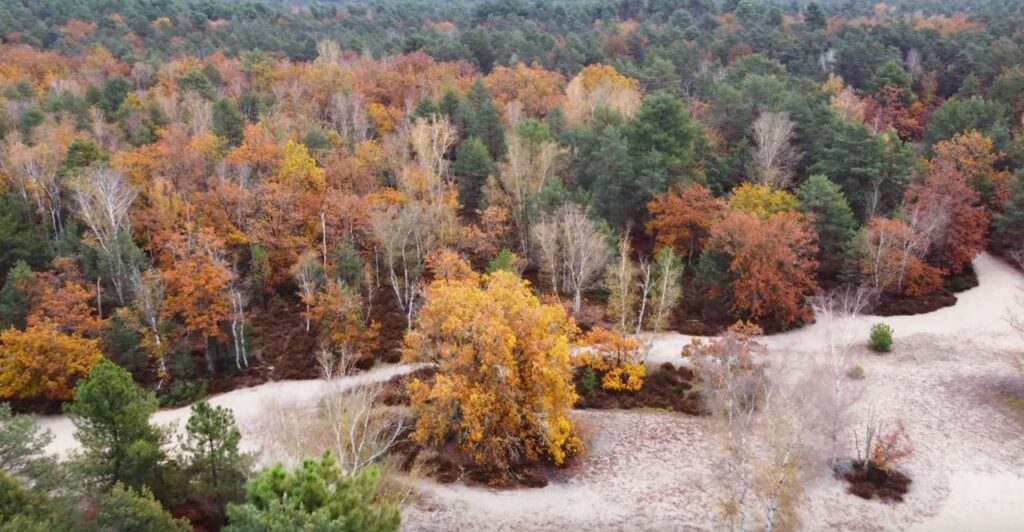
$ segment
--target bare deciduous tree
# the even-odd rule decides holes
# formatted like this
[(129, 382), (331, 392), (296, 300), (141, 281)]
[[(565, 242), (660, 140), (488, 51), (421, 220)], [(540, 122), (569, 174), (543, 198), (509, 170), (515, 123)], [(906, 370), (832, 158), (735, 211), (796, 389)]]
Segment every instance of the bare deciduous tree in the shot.
[(147, 332), (151, 337), (153, 354), (157, 360), (158, 373), (160, 378), (158, 389), (163, 384), (167, 371), (161, 323), (164, 315), (164, 302), (166, 291), (166, 283), (159, 273), (152, 269), (144, 273), (137, 271), (133, 272), (132, 281), (134, 296), (134, 307)]
[(97, 168), (74, 182), (73, 187), (79, 217), (91, 230), (102, 254), (108, 263), (109, 275), (119, 301), (123, 306), (126, 302), (126, 288), (129, 272), (127, 243), (130, 243), (130, 208), (138, 192), (121, 173), (107, 168)]
[(330, 360), (321, 360), (320, 365), (323, 370), (323, 377), (332, 388), (322, 402), (323, 411), (327, 420), (340, 465), (347, 474), (355, 474), (382, 458), (395, 444), (406, 427), (403, 416), (379, 404), (385, 386), (381, 383), (371, 383), (361, 386), (341, 386), (333, 379), (334, 375), (346, 376), (353, 372), (355, 357), (343, 356)]
[(445, 155), (458, 138), (458, 133), (454, 126), (445, 118), (440, 118), (430, 121), (421, 117), (416, 120), (411, 129), (409, 138), (416, 156), (417, 163), (426, 171), (439, 176), (448, 176), (448, 162), (444, 159)]
[(509, 135), (507, 161), (501, 165), (498, 175), (488, 182), (486, 193), (491, 203), (505, 207), (513, 216), (520, 241), (520, 252), (527, 256), (531, 252), (529, 239), (532, 233), (531, 229), (533, 218), (530, 202), (531, 197), (536, 194), (553, 178), (558, 158), (562, 151), (554, 141), (548, 140), (535, 144), (517, 134)]
[[(620, 234), (616, 257), (608, 265), (605, 277), (605, 288), (609, 291), (608, 306), (608, 314), (617, 321), (617, 327), (621, 333), (627, 334), (634, 324), (634, 313), (638, 297), (636, 280), (639, 270), (630, 257), (630, 243), (627, 231)], [(650, 268), (647, 268), (647, 274), (645, 278), (649, 280)], [(641, 282), (641, 289), (650, 284)]]
[[(683, 271), (683, 263), (668, 246), (657, 253), (654, 262), (650, 264), (651, 276), (649, 296), (651, 311), (651, 328), (654, 332), (658, 332), (665, 327), (671, 315), (672, 311), (682, 294), (680, 281)], [(641, 314), (641, 324), (644, 318)]]
[(754, 152), (754, 161), (757, 166), (758, 182), (775, 189), (785, 188), (791, 184), (794, 173), (794, 167), (800, 158), (800, 153), (791, 145), (796, 123), (790, 119), (788, 114), (783, 112), (775, 113), (765, 111), (761, 114), (752, 126), (756, 148)]
[(765, 380), (762, 365), (755, 360), (755, 354), (763, 353), (763, 347), (750, 338), (760, 330), (735, 328), (718, 338), (705, 343), (695, 340), (690, 346), (684, 347), (683, 354), (693, 365), (701, 381), (703, 398), (713, 417), (713, 425), (723, 452), (716, 461), (716, 478), (725, 492), (725, 499), (722, 504), (723, 512), (732, 529), (749, 529), (755, 488), (754, 453), (755, 443), (756, 414), (763, 399)]
[(344, 135), (351, 143), (356, 144), (363, 142), (369, 137), (371, 122), (367, 112), (366, 104), (363, 98), (358, 94), (347, 91), (334, 94), (329, 112), (331, 121), (335, 129)]
[(765, 354), (764, 348), (750, 338), (761, 331), (755, 327), (740, 326), (709, 342), (696, 341), (682, 351), (700, 376), (705, 403), (713, 416), (713, 423), (722, 451), (717, 460), (716, 479), (724, 493), (722, 508), (730, 528), (734, 530), (789, 528), (795, 518), (794, 506), (800, 492), (801, 481), (812, 446), (811, 439), (820, 420), (814, 373), (793, 370), (782, 360), (767, 366), (759, 361)]
[(839, 433), (844, 427), (846, 413), (852, 401), (844, 394), (845, 382), (849, 370), (853, 346), (857, 339), (856, 330), (853, 325), (857, 316), (870, 305), (877, 294), (877, 289), (861, 286), (846, 286), (816, 297), (814, 303), (815, 316), (825, 329), (827, 350), (827, 365), (832, 381), (832, 400), (828, 410), (830, 421), (831, 465), (836, 468), (839, 458)]
[(587, 217), (581, 208), (572, 202), (561, 207), (553, 216), (535, 226), (534, 233), (538, 240), (553, 245), (557, 241), (557, 246), (544, 253), (542, 267), (553, 276), (560, 271), (563, 286), (573, 294), (573, 311), (578, 313), (582, 306), (582, 296), (585, 291), (592, 287), (605, 267), (611, 255), (610, 246), (594, 221)]
[(305, 331), (310, 331), (310, 310), (315, 298), (316, 293), (323, 281), (325, 273), (317, 252), (312, 250), (307, 250), (299, 256), (297, 262), (291, 267), (291, 273), (299, 288), (299, 295), (306, 308), (305, 315)]
[(552, 292), (557, 298), (560, 289), (558, 280), (561, 272), (559, 249), (559, 236), (557, 223), (553, 220), (546, 220), (533, 226), (532, 232), (540, 257), (541, 268), (548, 274)]
[(788, 364), (778, 364), (769, 368), (763, 387), (764, 404), (758, 423), (759, 450), (756, 458), (757, 490), (760, 502), (764, 530), (771, 532), (777, 529), (794, 529), (796, 517), (795, 506), (802, 489), (803, 478), (811, 455), (813, 436), (820, 426), (822, 409), (818, 405), (815, 375), (811, 372), (796, 370)]
[(210, 131), (212, 123), (212, 103), (204, 97), (193, 91), (186, 91), (181, 100), (181, 104), (186, 116), (185, 122), (187, 125), (187, 130), (191, 136)]
[(64, 181), (58, 173), (58, 169), (66, 151), (67, 144), (60, 138), (70, 136), (71, 131), (66, 127), (48, 122), (38, 128), (44, 132), (37, 131), (35, 145), (29, 146), (23, 142), (20, 134), (14, 132), (0, 147), (0, 170), (23, 200), (34, 205), (38, 215), (49, 223), (55, 239), (59, 236), (63, 228), (63, 211), (62, 198)]
[(424, 266), (425, 257), (434, 246), (435, 242), (429, 230), (424, 225), (421, 206), (413, 204), (393, 205), (374, 213), (370, 220), (372, 232), (379, 244), (391, 285), (400, 308), (405, 312), (407, 320), (407, 327), (411, 328), (417, 301), (422, 292), (419, 282)]
[(315, 63), (319, 65), (323, 65), (336, 64), (342, 56), (342, 51), (341, 47), (337, 41), (329, 39), (322, 39), (316, 44), (317, 52), (317, 56)]
[(228, 295), (232, 308), (230, 328), (235, 354), (236, 367), (240, 370), (249, 367), (247, 344), (245, 333), (246, 320), (245, 311), (249, 302), (249, 295), (245, 293), (240, 285), (237, 270), (237, 264), (232, 268), (233, 274), (227, 285)]

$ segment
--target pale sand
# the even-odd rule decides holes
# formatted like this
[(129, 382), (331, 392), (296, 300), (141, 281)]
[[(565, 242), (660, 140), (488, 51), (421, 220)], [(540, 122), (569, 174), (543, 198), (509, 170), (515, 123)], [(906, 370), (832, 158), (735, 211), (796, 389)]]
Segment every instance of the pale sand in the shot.
[[(866, 379), (850, 386), (859, 390), (858, 417), (872, 407), (880, 416), (901, 418), (918, 452), (901, 467), (913, 478), (911, 491), (901, 505), (867, 501), (848, 494), (844, 483), (834, 479), (824, 461), (811, 472), (799, 505), (800, 530), (950, 530), (995, 531), (1024, 529), (1024, 478), (1015, 475), (1024, 465), (1021, 422), (1004, 403), (1008, 393), (1024, 395), (1024, 381), (1009, 361), (1009, 350), (1022, 343), (1007, 321), (1024, 278), (1010, 266), (986, 254), (975, 260), (980, 286), (960, 294), (956, 306), (917, 316), (855, 318), (849, 325), (861, 342), (855, 362), (865, 368)], [(720, 530), (712, 455), (715, 447), (706, 426), (708, 420), (681, 415), (633, 411), (610, 412), (581, 411), (578, 420), (589, 433), (587, 454), (576, 464), (560, 473), (547, 488), (506, 491), (420, 482), (420, 498), (403, 511), (404, 530)], [(789, 364), (816, 357), (825, 347), (823, 325), (814, 324), (796, 331), (761, 338), (773, 359), (787, 358)], [(681, 363), (680, 349), (693, 338), (677, 334), (656, 335), (648, 361)], [(891, 355), (874, 355), (863, 348), (871, 325), (883, 321), (895, 327), (896, 348)]]

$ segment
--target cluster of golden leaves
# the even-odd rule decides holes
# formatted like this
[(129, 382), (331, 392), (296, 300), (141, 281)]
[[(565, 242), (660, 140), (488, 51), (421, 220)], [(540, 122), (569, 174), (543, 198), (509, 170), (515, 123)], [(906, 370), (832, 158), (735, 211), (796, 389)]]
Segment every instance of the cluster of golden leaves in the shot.
[(642, 388), (646, 374), (646, 366), (640, 355), (639, 344), (635, 339), (626, 337), (616, 331), (595, 326), (578, 341), (583, 350), (575, 355), (573, 362), (578, 367), (589, 366), (601, 376), (601, 387), (608, 390), (637, 392)]
[(481, 466), (503, 472), (523, 462), (546, 458), (558, 465), (584, 449), (569, 413), (578, 397), (573, 384), (569, 341), (576, 327), (562, 306), (543, 304), (532, 292), (528, 282), (505, 270), (481, 276), (449, 264), (442, 269), (449, 273), (430, 284), (426, 291), (426, 303), (419, 314), (418, 325), (405, 339), (404, 358), (411, 362), (436, 363), (438, 373), (428, 381), (414, 380), (408, 389), (417, 420), (412, 438), (421, 443), (443, 444), (451, 438)]

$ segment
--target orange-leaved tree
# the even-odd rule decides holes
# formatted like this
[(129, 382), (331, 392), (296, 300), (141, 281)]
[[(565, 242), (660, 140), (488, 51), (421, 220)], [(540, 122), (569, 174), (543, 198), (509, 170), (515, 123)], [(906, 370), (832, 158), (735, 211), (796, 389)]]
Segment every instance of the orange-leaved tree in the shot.
[(319, 328), (321, 343), (332, 348), (343, 360), (349, 360), (354, 354), (367, 355), (377, 346), (380, 324), (376, 322), (368, 322), (359, 292), (344, 282), (328, 277), (315, 296), (315, 303), (308, 313)]
[(569, 413), (578, 398), (573, 385), (570, 358), (570, 337), (576, 329), (562, 306), (542, 304), (525, 281), (502, 269), (489, 275), (434, 280), (426, 290), (426, 303), (419, 313), (418, 326), (406, 336), (404, 356), (407, 361), (437, 363), (437, 375), (425, 381), (416, 379), (408, 387), (417, 422), (412, 438), (418, 442), (440, 445), (452, 440), (480, 466), (505, 473), (524, 462), (546, 458), (558, 465), (584, 449)]
[(961, 271), (984, 249), (989, 222), (989, 213), (982, 204), (979, 193), (969, 186), (965, 176), (953, 161), (944, 158), (932, 161), (926, 180), (912, 185), (906, 190), (904, 210), (910, 215), (919, 212), (935, 215), (941, 214), (944, 219), (935, 224), (929, 239), (931, 245), (925, 257), (925, 261), (946, 273), (955, 274)]
[(706, 249), (726, 255), (731, 279), (729, 288), (732, 311), (741, 318), (753, 320), (772, 319), (785, 326), (810, 317), (810, 310), (805, 302), (805, 296), (817, 288), (814, 276), (817, 248), (815, 234), (801, 215), (792, 211), (781, 211), (764, 219), (753, 213), (735, 210), (713, 227)]
[(700, 252), (708, 236), (711, 227), (723, 214), (726, 204), (721, 200), (713, 197), (706, 187), (696, 182), (676, 189), (669, 190), (647, 204), (652, 217), (646, 226), (647, 231), (654, 234), (658, 248), (671, 247), (677, 254), (691, 262)]
[(74, 383), (79, 377), (87, 375), (92, 366), (103, 357), (97, 341), (63, 333), (50, 323), (46, 322), (28, 327), (23, 331), (12, 328), (0, 333), (0, 399), (33, 399), (66, 400), (71, 398)]
[(56, 257), (53, 262), (54, 271), (40, 272), (35, 273), (35, 282), (28, 286), (32, 305), (26, 321), (29, 326), (49, 323), (61, 332), (93, 338), (98, 337), (103, 323), (93, 312), (92, 303), (96, 301), (95, 292), (87, 286), (74, 260), (68, 257)]
[(929, 294), (941, 287), (941, 272), (921, 260), (929, 248), (934, 227), (941, 227), (945, 221), (932, 222), (927, 215), (911, 217), (910, 223), (902, 219), (873, 217), (860, 233), (856, 244), (858, 268), (865, 281), (874, 287), (896, 293), (904, 293), (911, 296), (920, 296)]
[(979, 194), (982, 201), (990, 210), (998, 210), (1009, 196), (1009, 183), (1012, 176), (1008, 170), (996, 170), (997, 163), (1005, 155), (994, 148), (993, 140), (976, 130), (972, 130), (957, 135), (950, 139), (938, 142), (933, 148), (934, 156), (930, 163), (931, 169), (945, 163), (952, 163), (963, 175), (969, 185)]
[[(194, 349), (208, 349), (210, 337), (221, 341), (228, 339), (220, 325), (228, 320), (232, 309), (227, 292), (228, 283), (234, 275), (220, 257), (222, 247), (206, 229), (196, 234), (173, 241), (168, 246), (174, 249), (175, 261), (161, 272), (166, 286), (166, 297), (163, 303), (169, 316), (178, 316), (184, 325), (182, 332)], [(207, 351), (207, 363), (209, 370), (213, 372), (213, 363)]]

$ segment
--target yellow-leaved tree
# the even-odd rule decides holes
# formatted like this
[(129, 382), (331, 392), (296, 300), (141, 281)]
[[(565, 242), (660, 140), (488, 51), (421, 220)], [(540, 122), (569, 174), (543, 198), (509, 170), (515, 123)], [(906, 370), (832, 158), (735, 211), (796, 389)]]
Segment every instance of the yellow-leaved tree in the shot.
[(102, 358), (97, 340), (83, 338), (77, 335), (62, 333), (50, 321), (29, 327), (23, 331), (11, 327), (0, 334), (0, 399), (32, 399), (67, 400), (71, 398), (74, 384), (78, 378), (87, 375), (93, 365)]
[(408, 389), (417, 420), (413, 439), (420, 443), (440, 445), (452, 440), (480, 466), (506, 473), (526, 462), (546, 458), (557, 464), (583, 451), (583, 443), (576, 433), (569, 413), (578, 398), (573, 385), (570, 358), (570, 338), (576, 328), (562, 306), (542, 304), (532, 292), (528, 282), (502, 269), (484, 277), (468, 271), (465, 275), (439, 278), (426, 288), (426, 303), (418, 316), (418, 326), (406, 336), (404, 356), (408, 361), (437, 363), (437, 372), (429, 381), (413, 380)]

